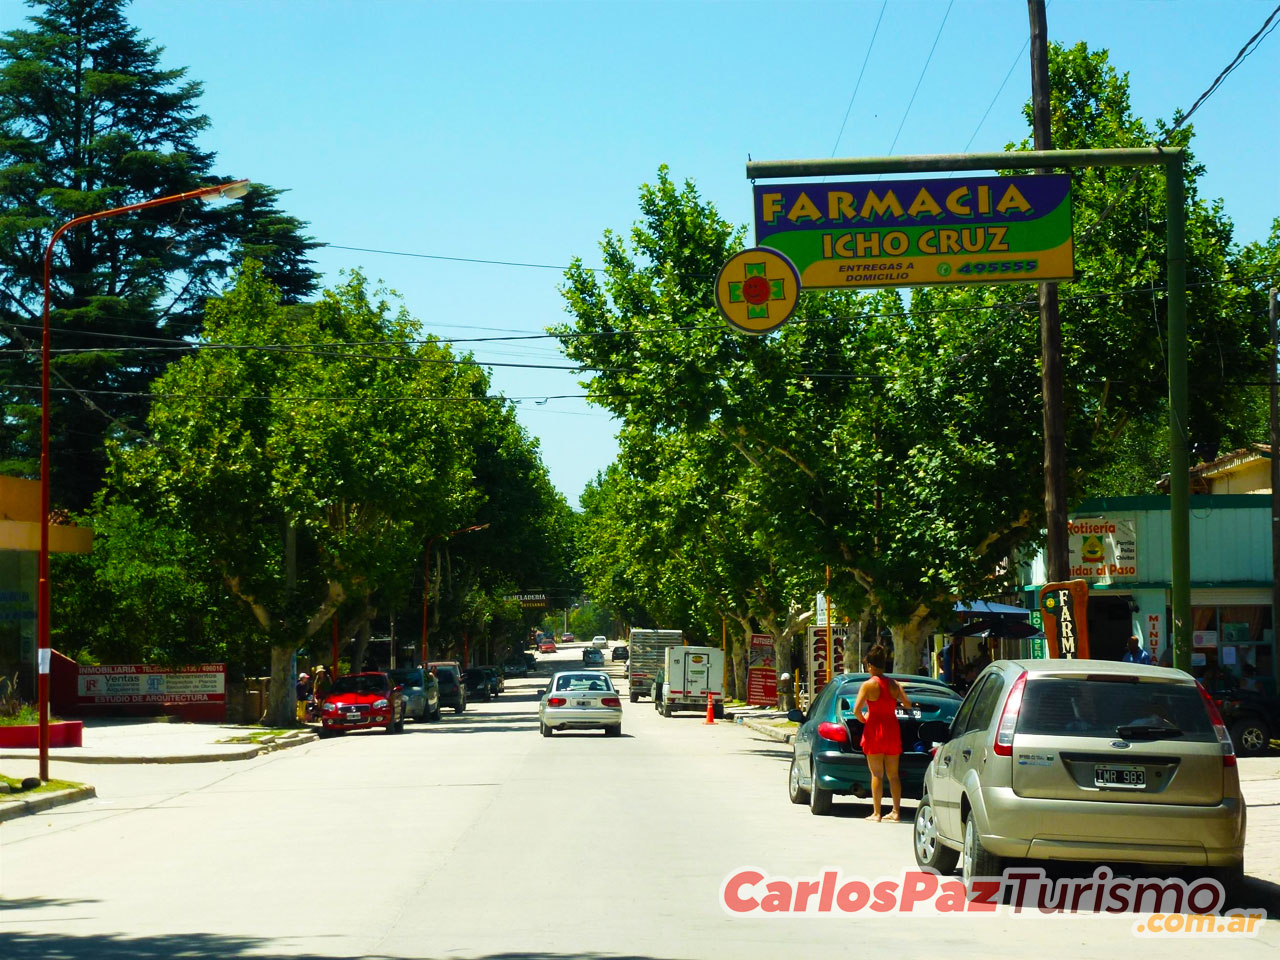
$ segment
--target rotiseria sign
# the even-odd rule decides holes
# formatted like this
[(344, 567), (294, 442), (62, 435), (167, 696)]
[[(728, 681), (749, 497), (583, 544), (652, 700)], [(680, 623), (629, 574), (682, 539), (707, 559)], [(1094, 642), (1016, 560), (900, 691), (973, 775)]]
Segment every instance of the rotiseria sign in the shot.
[(1063, 175), (1007, 177), (962, 177), (950, 179), (839, 183), (772, 184), (753, 188), (757, 245), (779, 251), (796, 265), (804, 288), (871, 287), (1071, 279), (1073, 270), (1069, 175)]

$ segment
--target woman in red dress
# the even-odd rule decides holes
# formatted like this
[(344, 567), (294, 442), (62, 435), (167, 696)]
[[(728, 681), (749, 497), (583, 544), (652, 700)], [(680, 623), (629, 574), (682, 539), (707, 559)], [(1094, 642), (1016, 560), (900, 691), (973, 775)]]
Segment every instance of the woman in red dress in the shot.
[(870, 677), (860, 687), (852, 713), (865, 724), (860, 745), (870, 768), (873, 812), (867, 819), (881, 822), (881, 803), (884, 775), (889, 778), (893, 809), (884, 819), (897, 822), (901, 819), (901, 785), (899, 775), (899, 759), (902, 752), (901, 735), (896, 713), (897, 704), (901, 703), (904, 708), (911, 709), (913, 705), (897, 681), (883, 675), (888, 663), (886, 649), (877, 643), (867, 653), (865, 663)]

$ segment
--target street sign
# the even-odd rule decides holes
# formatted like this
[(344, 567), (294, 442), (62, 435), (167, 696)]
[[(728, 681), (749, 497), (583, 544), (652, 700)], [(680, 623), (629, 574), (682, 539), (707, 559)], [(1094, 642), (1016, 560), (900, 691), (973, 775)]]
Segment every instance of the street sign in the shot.
[(503, 600), (507, 602), (519, 602), (522, 608), (527, 609), (545, 608), (547, 605), (547, 598), (545, 594), (537, 593), (522, 593), (520, 594), (512, 594), (503, 596)]
[(1045, 584), (1040, 591), (1040, 603), (1050, 658), (1089, 659), (1087, 608), (1089, 592), (1088, 580), (1079, 579), (1070, 581)]
[(800, 289), (800, 279), (795, 267), (786, 257), (774, 250), (762, 248), (752, 248), (736, 254), (725, 263), (717, 277), (715, 289), (716, 304), (722, 315), (736, 331), (752, 335), (763, 335), (777, 329), (793, 315), (797, 306)]
[(754, 215), (757, 244), (776, 250), (797, 266), (803, 288), (861, 288), (1072, 279), (1074, 268), (1069, 174), (830, 183), (765, 184), (754, 187)]

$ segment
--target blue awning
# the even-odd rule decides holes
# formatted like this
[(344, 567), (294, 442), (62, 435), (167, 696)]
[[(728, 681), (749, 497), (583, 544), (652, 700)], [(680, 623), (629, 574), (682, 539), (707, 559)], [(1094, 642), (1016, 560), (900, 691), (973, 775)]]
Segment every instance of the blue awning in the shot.
[(982, 617), (999, 616), (1004, 616), (1021, 619), (1028, 619), (1030, 611), (1022, 607), (984, 601), (976, 601), (971, 604), (957, 603), (954, 609), (957, 614), (971, 614)]

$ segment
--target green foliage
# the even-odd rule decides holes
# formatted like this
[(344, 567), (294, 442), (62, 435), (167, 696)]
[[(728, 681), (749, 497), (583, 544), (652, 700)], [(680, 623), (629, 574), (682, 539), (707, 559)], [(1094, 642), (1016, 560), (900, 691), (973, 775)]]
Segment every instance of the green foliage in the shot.
[[(197, 110), (201, 87), (181, 70), (160, 65), (160, 48), (139, 36), (123, 17), (124, 0), (50, 0), (36, 4), (29, 28), (8, 31), (0, 39), (0, 348), (29, 348), (38, 343), (43, 289), (42, 257), (51, 231), (76, 216), (183, 192), (225, 180), (213, 174), (214, 155), (197, 146), (210, 121)], [(63, 235), (53, 252), (51, 324), (54, 332), (53, 491), (59, 505), (85, 510), (100, 485), (105, 467), (104, 440), (136, 437), (145, 420), (149, 385), (180, 351), (126, 346), (127, 338), (182, 338), (199, 330), (205, 298), (217, 290), (231, 267), (249, 254), (269, 264), (264, 270), (292, 302), (310, 294), (316, 283), (306, 253), (317, 245), (301, 233), (305, 225), (276, 208), (277, 190), (256, 184), (249, 196), (235, 204), (204, 207), (198, 202), (170, 205), (80, 226)], [(7, 414), (0, 426), (0, 466), (8, 473), (36, 474), (39, 460), (39, 354), (29, 349), (0, 361), (0, 400)]]

